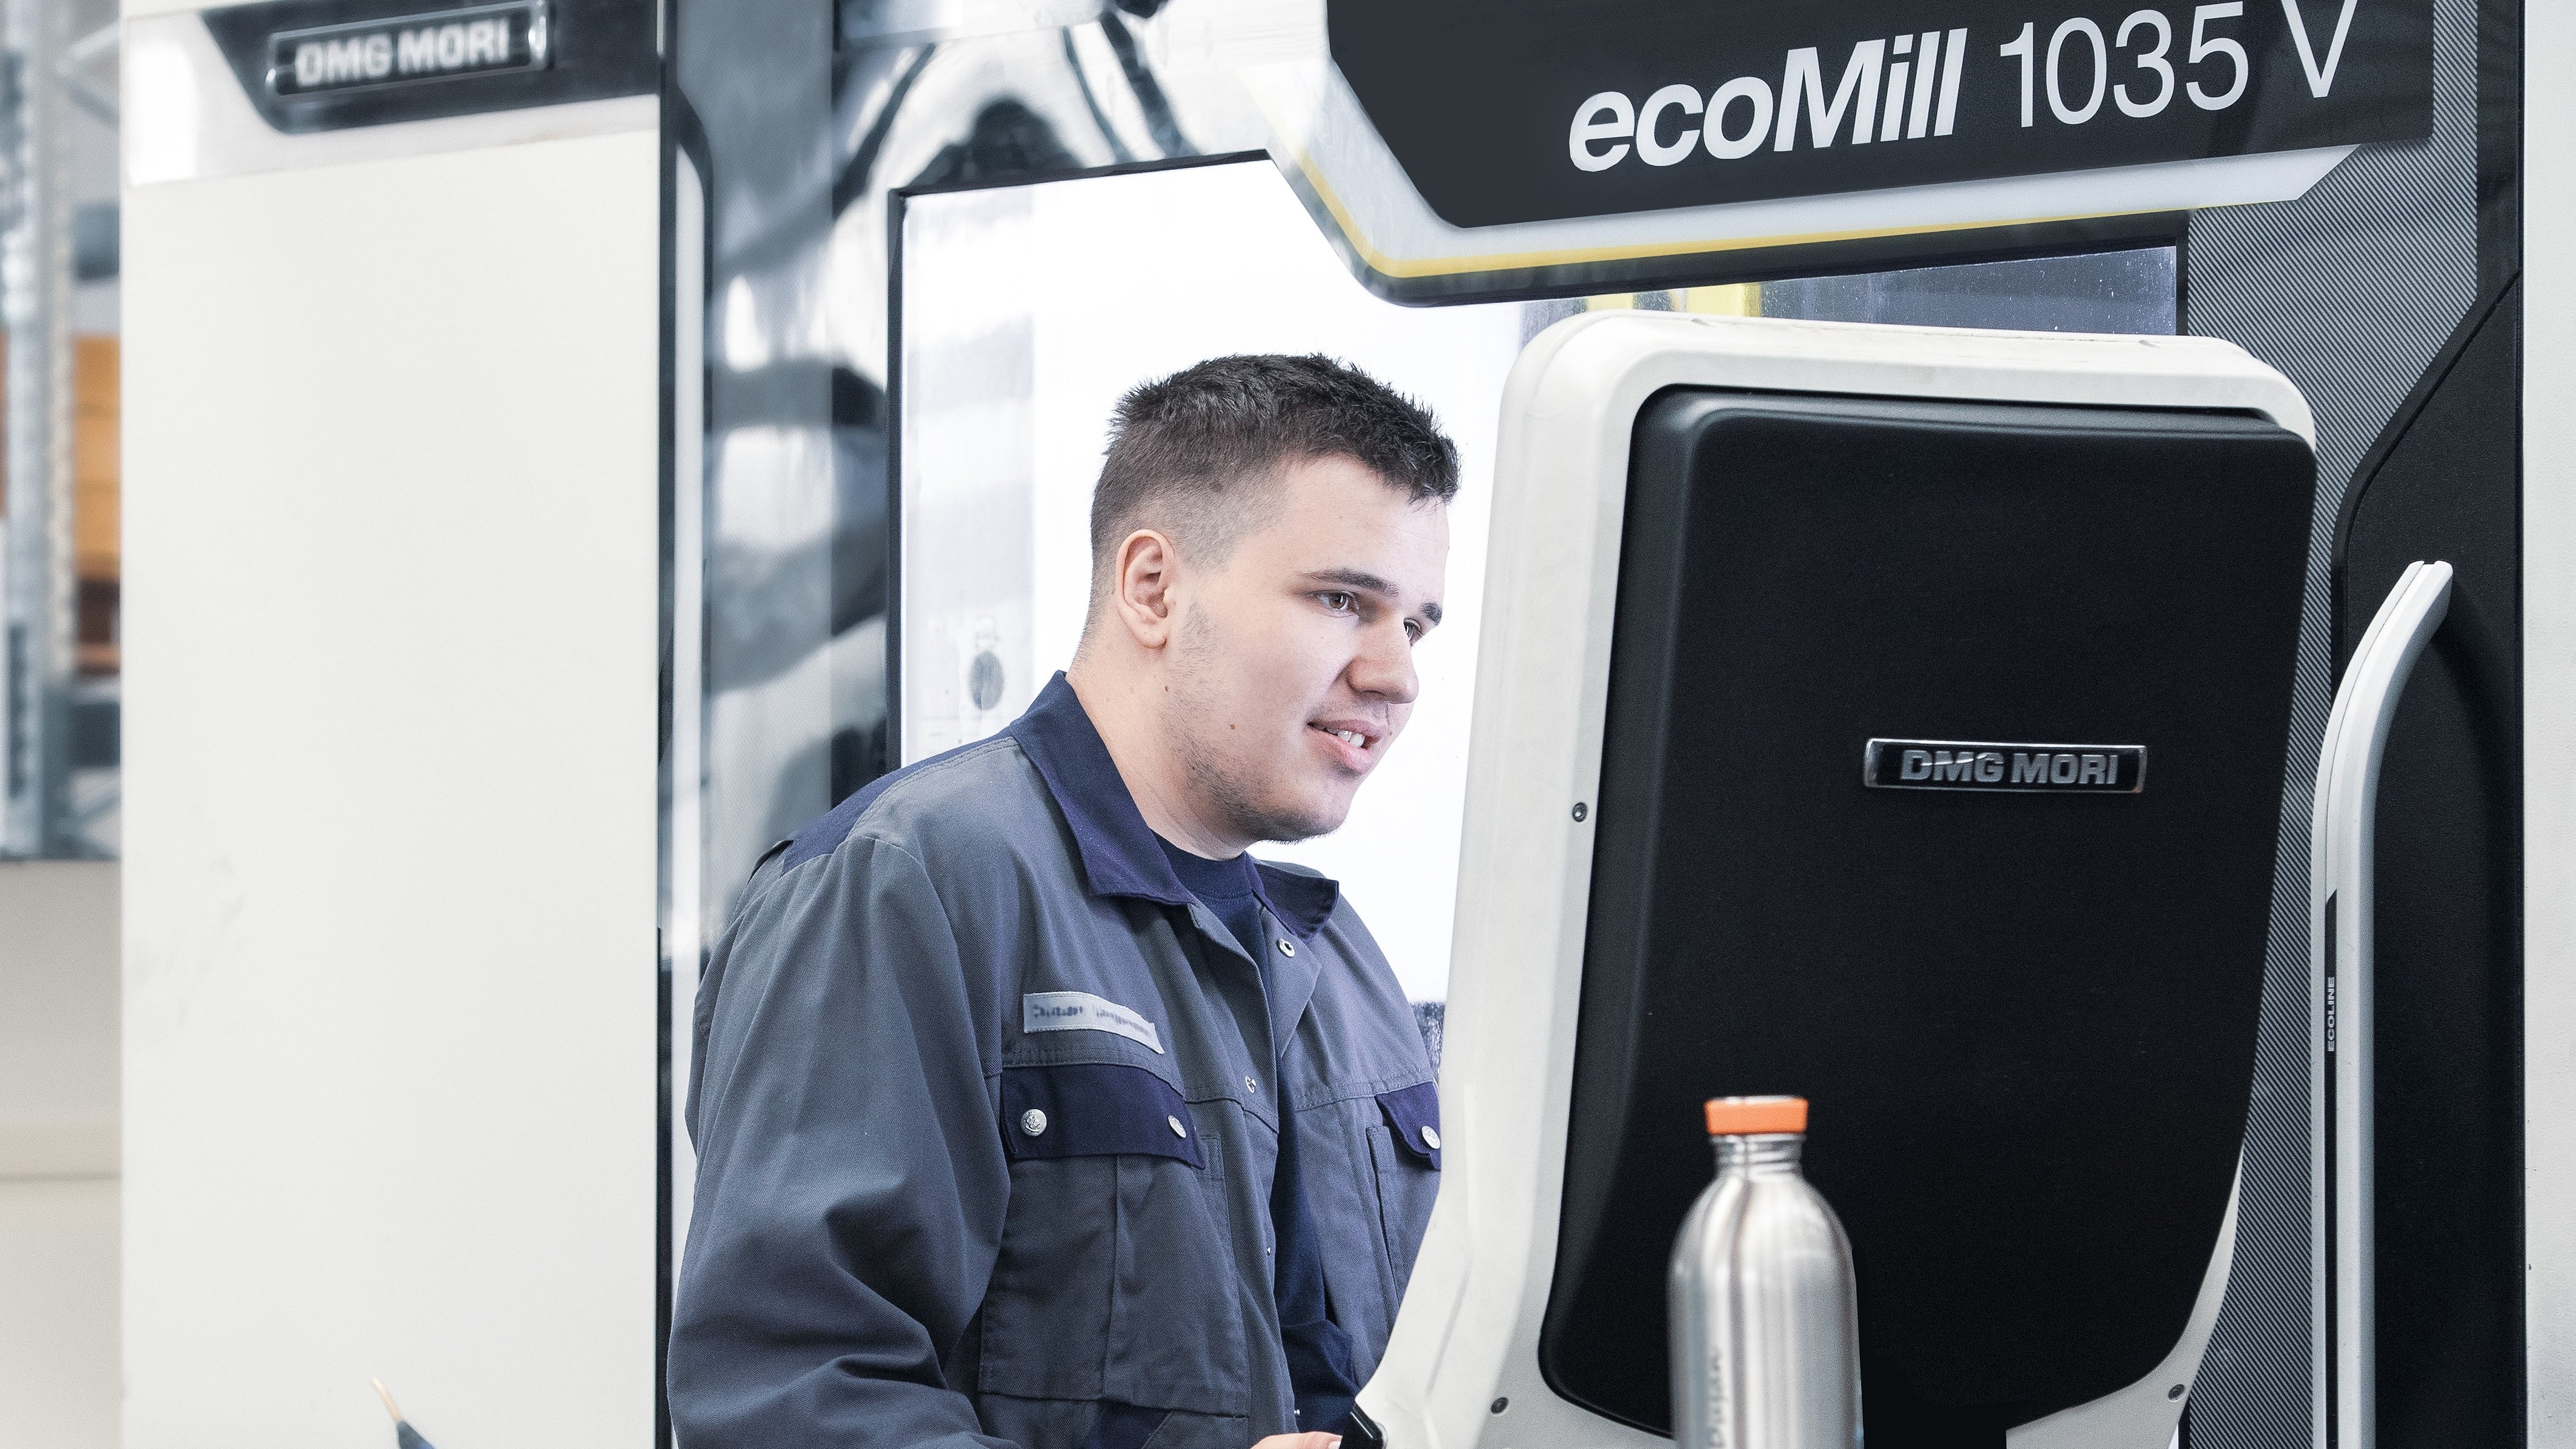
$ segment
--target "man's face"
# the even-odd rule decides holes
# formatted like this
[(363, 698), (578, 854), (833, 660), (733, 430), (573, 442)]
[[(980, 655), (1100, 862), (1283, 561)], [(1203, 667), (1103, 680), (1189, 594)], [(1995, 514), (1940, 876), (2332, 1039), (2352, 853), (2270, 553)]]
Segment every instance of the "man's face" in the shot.
[(1408, 720), (1418, 689), (1412, 647), (1438, 623), (1448, 543), (1446, 504), (1418, 503), (1351, 458), (1327, 457), (1287, 465), (1268, 521), (1239, 539), (1216, 570), (1189, 569), (1178, 594), (1164, 725), (1182, 755), (1195, 805), (1249, 840), (1295, 840), (1331, 831), (1344, 821), (1359, 785), (1381, 762)]

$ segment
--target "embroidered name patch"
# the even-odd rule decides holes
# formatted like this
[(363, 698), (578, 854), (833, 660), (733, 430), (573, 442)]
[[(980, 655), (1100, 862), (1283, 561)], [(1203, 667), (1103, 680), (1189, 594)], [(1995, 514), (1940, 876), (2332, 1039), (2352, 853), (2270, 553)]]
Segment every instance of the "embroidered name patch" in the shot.
[(1102, 1031), (1126, 1037), (1162, 1055), (1157, 1025), (1128, 1008), (1089, 993), (1070, 991), (1029, 993), (1023, 996), (1023, 1032), (1074, 1030)]

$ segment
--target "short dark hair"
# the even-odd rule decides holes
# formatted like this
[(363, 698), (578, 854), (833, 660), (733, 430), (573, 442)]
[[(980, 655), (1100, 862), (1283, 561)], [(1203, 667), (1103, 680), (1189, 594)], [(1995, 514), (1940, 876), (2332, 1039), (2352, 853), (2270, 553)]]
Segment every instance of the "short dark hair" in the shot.
[(1252, 517), (1281, 467), (1300, 460), (1337, 456), (1351, 458), (1418, 502), (1451, 500), (1459, 488), (1457, 450), (1426, 408), (1354, 367), (1324, 356), (1238, 355), (1210, 359), (1126, 392), (1113, 414), (1106, 458), (1091, 508), (1090, 535), (1096, 575), (1110, 551), (1154, 513), (1165, 512), (1177, 542), (1219, 559)]

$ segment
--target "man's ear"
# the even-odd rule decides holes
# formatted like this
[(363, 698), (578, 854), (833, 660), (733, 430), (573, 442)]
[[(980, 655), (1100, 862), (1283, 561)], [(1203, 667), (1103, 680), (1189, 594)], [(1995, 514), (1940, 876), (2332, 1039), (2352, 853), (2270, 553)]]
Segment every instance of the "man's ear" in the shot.
[(1175, 624), (1173, 589), (1178, 571), (1177, 550), (1167, 535), (1151, 529), (1135, 531), (1120, 543), (1113, 557), (1111, 612), (1141, 648), (1157, 651), (1170, 642)]

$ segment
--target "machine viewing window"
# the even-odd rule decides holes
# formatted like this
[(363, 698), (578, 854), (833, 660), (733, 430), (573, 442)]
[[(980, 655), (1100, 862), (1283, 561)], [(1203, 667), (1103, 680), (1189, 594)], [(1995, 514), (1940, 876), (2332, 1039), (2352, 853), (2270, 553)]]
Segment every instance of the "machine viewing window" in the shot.
[(1761, 315), (1901, 325), (1996, 328), (2034, 331), (2169, 334), (2177, 330), (2178, 274), (2175, 248), (2158, 247), (2115, 252), (1772, 282), (1761, 285)]
[(1253, 161), (912, 196), (905, 201), (896, 288), (901, 350), (897, 386), (900, 522), (899, 759), (908, 763), (1000, 730), (1074, 654), (1088, 599), (1087, 513), (1111, 410), (1126, 389), (1212, 356), (1241, 352), (1327, 353), (1359, 366), (1429, 405), (1462, 449), (1462, 488), (1452, 510), (1445, 621), (1417, 653), (1423, 696), (1404, 737), (1337, 834), (1261, 853), (1307, 863), (1343, 881), (1414, 1000), (1444, 999), (1497, 418), (1504, 378), (1526, 338), (1564, 310), (1543, 303), (1407, 309), (1375, 298), (1352, 278), (1271, 165)]

